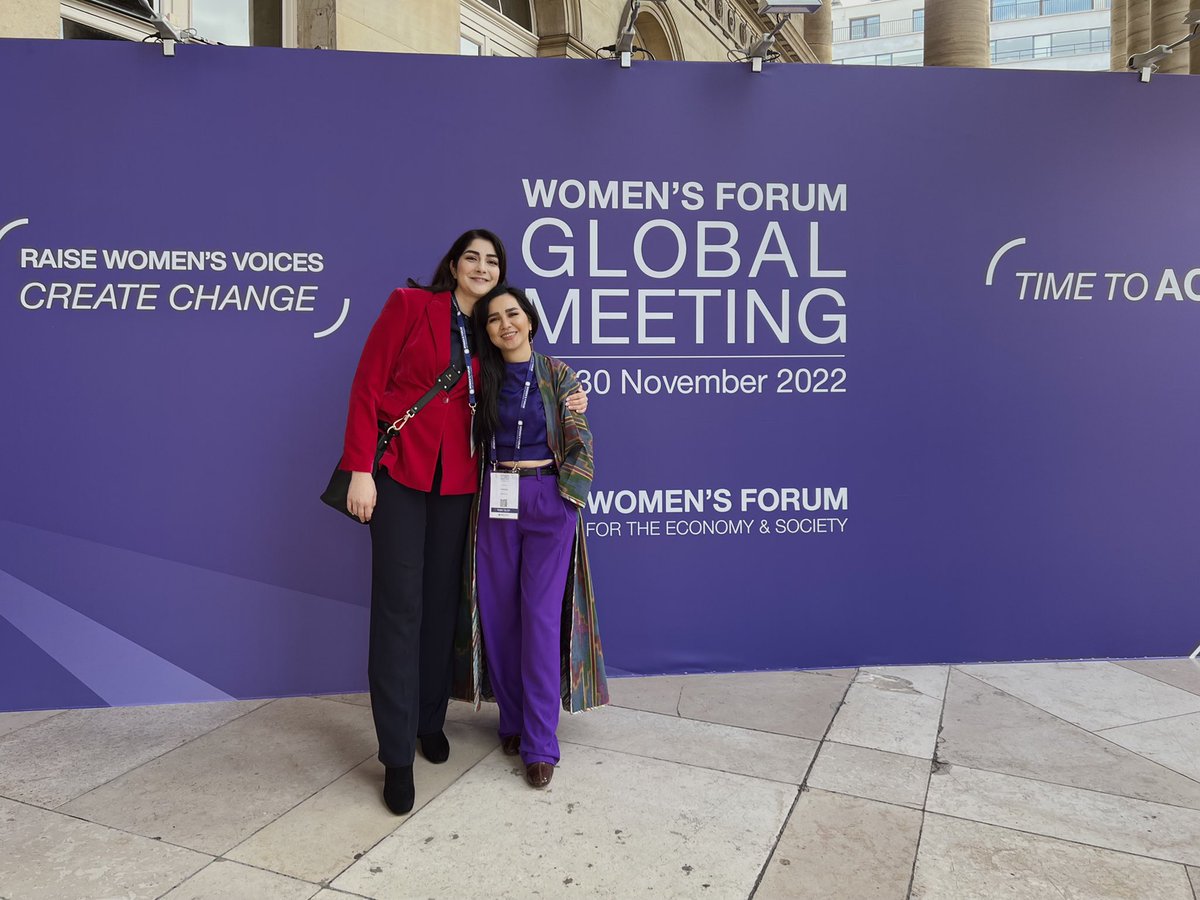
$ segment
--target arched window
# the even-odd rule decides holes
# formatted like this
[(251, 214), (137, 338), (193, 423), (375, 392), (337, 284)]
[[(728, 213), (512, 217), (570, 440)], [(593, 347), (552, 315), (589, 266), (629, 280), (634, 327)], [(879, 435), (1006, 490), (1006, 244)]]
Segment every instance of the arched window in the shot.
[(656, 60), (670, 60), (675, 58), (668, 38), (659, 20), (649, 12), (640, 12), (635, 23), (636, 37), (635, 43), (650, 52)]
[(528, 0), (482, 0), (485, 4), (528, 31), (533, 32), (531, 8)]
[(532, 5), (528, 0), (462, 0), (460, 10), (460, 54), (465, 55), (536, 57), (538, 43)]

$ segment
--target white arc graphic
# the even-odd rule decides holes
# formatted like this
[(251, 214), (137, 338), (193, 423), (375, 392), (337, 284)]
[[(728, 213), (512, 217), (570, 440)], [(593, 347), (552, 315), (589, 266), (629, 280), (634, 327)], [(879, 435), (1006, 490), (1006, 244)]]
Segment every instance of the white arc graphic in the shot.
[(993, 284), (993, 279), (996, 266), (1005, 253), (1018, 246), (1026, 244), (1026, 238), (1021, 237), (1010, 241), (999, 248), (993, 256), (987, 270), (985, 285), (990, 286)]
[(326, 329), (313, 334), (314, 339), (319, 339), (327, 336), (335, 332), (344, 322), (348, 315), (351, 299), (347, 297), (344, 298), (342, 310), (338, 318), (333, 325)]
[(28, 225), (30, 220), (27, 218), (20, 218), (12, 221), (0, 228), (0, 240), (2, 240), (9, 232), (17, 227), (24, 225)]

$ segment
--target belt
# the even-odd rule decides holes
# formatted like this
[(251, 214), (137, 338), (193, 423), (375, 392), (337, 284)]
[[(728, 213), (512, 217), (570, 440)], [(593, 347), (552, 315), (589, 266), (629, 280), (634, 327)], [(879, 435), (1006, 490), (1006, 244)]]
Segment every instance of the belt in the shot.
[(498, 470), (509, 473), (516, 472), (520, 477), (533, 476), (556, 476), (558, 471), (556, 466), (552, 464), (538, 467), (534, 467), (514, 468), (501, 465)]

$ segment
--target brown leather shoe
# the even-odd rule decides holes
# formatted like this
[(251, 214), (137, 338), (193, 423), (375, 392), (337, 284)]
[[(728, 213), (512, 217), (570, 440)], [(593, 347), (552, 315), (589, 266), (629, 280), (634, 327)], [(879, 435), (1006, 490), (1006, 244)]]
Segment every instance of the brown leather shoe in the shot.
[(520, 734), (515, 735), (511, 735), (502, 739), (501, 745), (504, 755), (513, 756), (519, 754), (520, 742)]
[(530, 764), (526, 768), (526, 778), (529, 784), (535, 788), (544, 788), (549, 784), (552, 778), (554, 767), (552, 764), (545, 762), (535, 762)]

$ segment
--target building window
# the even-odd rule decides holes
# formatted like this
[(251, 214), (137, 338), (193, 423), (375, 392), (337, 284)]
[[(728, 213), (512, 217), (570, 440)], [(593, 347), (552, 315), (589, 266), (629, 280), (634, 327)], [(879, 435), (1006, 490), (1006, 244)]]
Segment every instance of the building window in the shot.
[(916, 49), (908, 51), (852, 57), (832, 60), (834, 64), (847, 65), (888, 66), (923, 66), (923, 49)]
[(245, 46), (251, 44), (250, 3), (229, 3), (222, 0), (192, 0), (191, 7), (192, 18), (191, 27), (195, 29), (198, 35), (207, 40), (229, 45)]
[(856, 40), (874, 37), (878, 37), (880, 33), (880, 16), (875, 15), (865, 17), (850, 19), (850, 40)]
[(533, 57), (537, 55), (538, 40), (535, 32), (531, 4), (526, 0), (462, 0), (460, 7), (460, 55), (477, 56)]
[(991, 0), (991, 21), (1005, 21), (1023, 18), (1057, 15), (1108, 8), (1109, 4), (1108, 0)]
[(921, 33), (924, 29), (924, 8), (912, 10), (912, 31), (915, 33)]
[(64, 39), (120, 40), (133, 39), (116, 35), (110, 32), (63, 18), (61, 22), (61, 34)]
[(533, 27), (531, 9), (528, 0), (482, 0), (485, 4), (528, 31), (533, 32)]
[(1111, 41), (1110, 28), (1094, 28), (995, 40), (991, 41), (991, 62), (997, 64), (1096, 53), (1109, 53)]
[(154, 16), (160, 15), (187, 39), (194, 37), (211, 42), (236, 45), (277, 46), (295, 46), (295, 0), (242, 0), (238, 3), (227, 0), (147, 0), (149, 9), (138, 0), (63, 0), (61, 7), (64, 38), (87, 37), (104, 37), (139, 41), (155, 33)]

